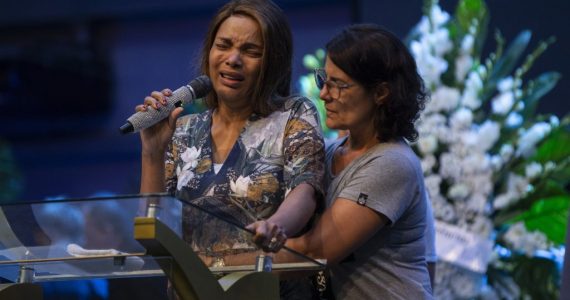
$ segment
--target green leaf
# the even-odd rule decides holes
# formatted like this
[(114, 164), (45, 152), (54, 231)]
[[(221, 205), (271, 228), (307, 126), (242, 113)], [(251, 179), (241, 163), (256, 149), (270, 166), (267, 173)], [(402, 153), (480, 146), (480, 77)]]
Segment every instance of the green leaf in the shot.
[[(536, 257), (517, 256), (514, 260), (515, 261), (512, 273), (513, 278), (517, 284), (521, 289), (522, 294), (530, 296), (529, 299), (558, 299), (559, 294), (558, 287), (559, 279), (560, 281), (558, 268), (555, 261), (546, 258)], [(525, 297), (520, 298), (525, 299)]]
[(535, 186), (535, 190), (524, 198), (512, 205), (508, 207), (496, 212), (492, 218), (495, 226), (499, 226), (504, 223), (510, 222), (530, 209), (534, 203), (540, 199), (543, 199), (561, 196), (567, 196), (568, 193), (562, 184), (558, 181), (550, 178), (546, 178), (539, 184)]
[(561, 161), (565, 159), (570, 156), (570, 132), (564, 127), (558, 127), (553, 130), (538, 147), (536, 153), (533, 157), (533, 160), (543, 163), (550, 161), (555, 161), (553, 162)]
[(483, 94), (483, 100), (489, 99), (495, 90), (498, 81), (510, 75), (530, 42), (531, 32), (527, 30), (520, 33), (509, 46), (505, 53), (499, 59), (493, 68)]
[(525, 119), (530, 117), (534, 115), (539, 101), (542, 97), (553, 89), (559, 81), (561, 74), (557, 72), (547, 72), (542, 74), (535, 79), (529, 82), (526, 89), (525, 94), (522, 100), (524, 101), (525, 107), (522, 114)]
[(487, 14), (487, 8), (483, 0), (463, 0), (458, 3), (456, 8), (455, 15), (457, 21), (461, 28), (464, 32), (468, 32), (471, 25), (473, 25), (473, 21), (475, 20), (479, 23), (486, 18)]
[(568, 210), (570, 206), (570, 195), (561, 195), (536, 201), (530, 209), (512, 220), (514, 222), (523, 221), (528, 231), (538, 230), (542, 232), (547, 236), (549, 240), (559, 245), (563, 245), (565, 241), (568, 216)]
[(495, 80), (499, 80), (507, 76), (512, 72), (528, 45), (530, 41), (531, 37), (531, 31), (525, 30), (520, 33), (510, 45), (504, 54), (499, 60), (495, 66), (492, 73), (491, 78)]

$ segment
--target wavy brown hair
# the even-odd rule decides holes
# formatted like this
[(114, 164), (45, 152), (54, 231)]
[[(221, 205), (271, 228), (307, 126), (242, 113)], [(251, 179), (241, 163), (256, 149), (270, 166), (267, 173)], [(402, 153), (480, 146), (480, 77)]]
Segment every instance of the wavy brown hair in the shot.
[[(253, 111), (265, 117), (276, 109), (279, 98), (289, 96), (290, 92), (292, 56), (292, 39), (290, 27), (281, 9), (274, 2), (267, 0), (234, 0), (223, 6), (217, 13), (210, 24), (203, 44), (201, 60), (201, 71), (205, 74), (209, 74), (209, 53), (220, 25), (228, 18), (235, 15), (247, 16), (257, 22), (260, 27), (264, 46), (260, 71), (255, 84), (249, 93), (252, 100)], [(210, 93), (205, 100), (208, 108), (212, 109), (218, 107), (218, 101), (216, 93)]]
[(392, 33), (382, 27), (372, 24), (358, 24), (349, 26), (327, 43), (326, 48), (328, 57), (349, 76), (362, 85), (368, 91), (373, 91), (381, 85), (387, 86), (389, 93), (387, 99), (381, 104), (377, 105), (374, 117), (374, 125), (378, 139), (382, 141), (402, 137), (411, 142), (417, 139), (418, 133), (415, 127), (415, 122), (424, 108), (427, 98), (422, 77), (418, 74), (415, 60), (401, 40)]

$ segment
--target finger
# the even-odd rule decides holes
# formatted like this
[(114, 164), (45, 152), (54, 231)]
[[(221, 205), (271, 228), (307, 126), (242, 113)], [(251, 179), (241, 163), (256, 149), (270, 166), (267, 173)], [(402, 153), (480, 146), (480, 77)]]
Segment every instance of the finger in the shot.
[(159, 109), (160, 105), (158, 101), (154, 98), (150, 96), (145, 97), (145, 98), (143, 103), (149, 107), (151, 107), (155, 109)]
[(155, 91), (153, 91), (150, 96), (156, 99), (157, 101), (163, 105), (166, 105), (167, 97), (163, 92)]
[(268, 246), (271, 235), (269, 234), (267, 222), (263, 221), (259, 221), (255, 223), (255, 233), (253, 237), (253, 241), (259, 245), (262, 246)]
[(169, 117), (169, 124), (171, 128), (175, 128), (177, 118), (180, 116), (184, 109), (181, 107), (176, 107), (171, 113)]
[(170, 97), (172, 94), (173, 93), (172, 90), (171, 90), (167, 88), (164, 89), (160, 92), (163, 92), (161, 93), (168, 97)]
[(138, 104), (135, 108), (135, 111), (138, 112), (143, 111), (147, 111), (147, 105), (143, 104), (139, 105)]

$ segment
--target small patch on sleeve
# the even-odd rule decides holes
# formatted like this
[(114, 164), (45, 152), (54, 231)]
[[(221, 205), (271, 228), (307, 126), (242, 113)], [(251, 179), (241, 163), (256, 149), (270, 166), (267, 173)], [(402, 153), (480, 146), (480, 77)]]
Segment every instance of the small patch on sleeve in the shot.
[(368, 195), (363, 193), (360, 193), (358, 197), (357, 202), (360, 205), (365, 206), (366, 203), (368, 198)]

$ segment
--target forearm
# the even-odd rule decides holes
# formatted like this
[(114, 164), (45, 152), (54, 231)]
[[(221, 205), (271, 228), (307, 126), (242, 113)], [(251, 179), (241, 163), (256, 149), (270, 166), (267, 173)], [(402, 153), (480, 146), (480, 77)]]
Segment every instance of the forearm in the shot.
[(287, 236), (293, 236), (300, 232), (311, 218), (316, 207), (316, 197), (314, 189), (310, 184), (302, 183), (296, 187), (291, 191), (275, 213), (267, 221), (276, 224), (282, 228)]
[(162, 155), (156, 153), (154, 154), (148, 154), (143, 152), (142, 156), (141, 175), (141, 180), (140, 193), (146, 193), (161, 192), (165, 191), (165, 173), (164, 152), (162, 152)]
[(326, 210), (309, 232), (297, 238), (287, 240), (285, 245), (303, 254), (316, 259), (327, 259), (327, 264), (333, 264), (339, 262), (367, 241), (379, 230), (386, 225), (388, 220), (385, 216), (378, 213), (353, 201), (340, 198), (338, 198), (332, 206)]

